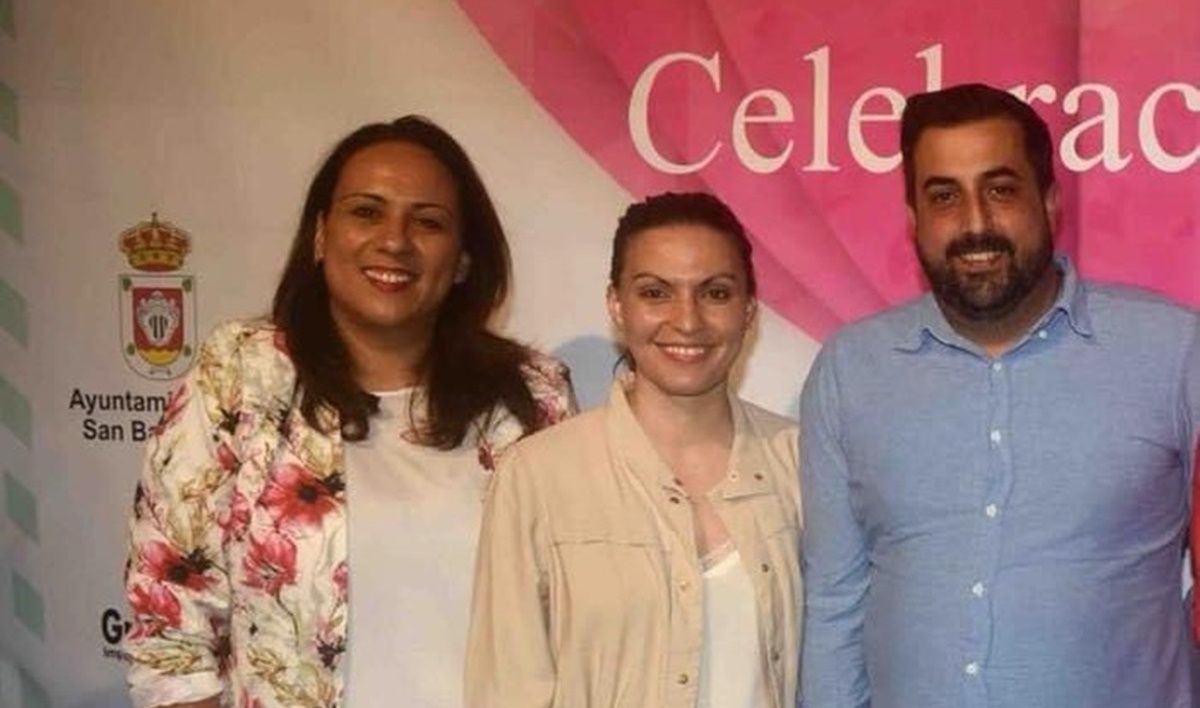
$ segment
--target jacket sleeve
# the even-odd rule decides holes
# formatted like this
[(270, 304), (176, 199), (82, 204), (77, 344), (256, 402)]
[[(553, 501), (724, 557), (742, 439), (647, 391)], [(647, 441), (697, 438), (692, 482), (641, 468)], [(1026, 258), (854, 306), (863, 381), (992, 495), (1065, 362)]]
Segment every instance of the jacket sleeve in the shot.
[(222, 543), (223, 527), (229, 527), (232, 485), (239, 462), (233, 435), (241, 398), (239, 369), (236, 364), (236, 334), (229, 326), (215, 333), (202, 348), (190, 374), (169, 399), (162, 418), (149, 441), (129, 525), (129, 551), (125, 573), (126, 594), (135, 620), (124, 644), (131, 659), (128, 678), (133, 704), (139, 708), (203, 699), (221, 693), (225, 687), (221, 663), (228, 650), (229, 576)]
[(546, 708), (552, 705), (556, 681), (555, 663), (549, 637), (547, 559), (549, 549), (544, 520), (519, 446), (503, 459), (494, 477), (485, 507), (479, 544), (465, 672), (465, 704), (474, 708)]
[(868, 561), (866, 540), (852, 505), (848, 462), (842, 446), (837, 376), (831, 344), (819, 354), (803, 390), (801, 402), (801, 465), (804, 525), (804, 572), (806, 614), (802, 652), (801, 691), (803, 705), (818, 708), (868, 708), (871, 700), (863, 647), (864, 602), (868, 584)]

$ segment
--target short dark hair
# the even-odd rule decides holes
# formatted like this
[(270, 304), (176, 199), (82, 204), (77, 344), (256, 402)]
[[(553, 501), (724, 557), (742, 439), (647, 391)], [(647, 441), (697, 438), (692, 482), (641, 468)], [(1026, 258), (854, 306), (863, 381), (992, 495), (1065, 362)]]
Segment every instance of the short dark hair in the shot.
[(716, 196), (702, 192), (677, 193), (664, 192), (630, 205), (620, 218), (613, 240), (610, 270), (610, 284), (616, 287), (622, 272), (629, 243), (634, 235), (652, 228), (684, 224), (706, 225), (729, 238), (741, 259), (748, 292), (753, 297), (756, 293), (756, 281), (752, 259), (752, 244), (743, 225), (730, 208)]
[(520, 374), (520, 366), (528, 360), (528, 349), (488, 331), (489, 320), (503, 302), (509, 288), (510, 260), (508, 245), (495, 208), (473, 164), (457, 141), (433, 122), (421, 116), (407, 115), (389, 123), (372, 123), (360, 127), (339, 141), (319, 168), (310, 185), (285, 269), (274, 296), (272, 319), (285, 335), (288, 349), (297, 370), (297, 385), (302, 394), (301, 411), (309, 424), (319, 427), (318, 408), (327, 405), (338, 412), (344, 434), (353, 440), (367, 435), (369, 417), (378, 410), (378, 398), (364, 391), (353, 378), (349, 353), (338, 333), (330, 311), (329, 294), (322, 266), (315, 261), (315, 239), (321, 217), (330, 209), (332, 197), (345, 164), (358, 152), (378, 144), (398, 141), (426, 148), (451, 174), (457, 189), (463, 248), (471, 262), (465, 280), (454, 285), (439, 309), (431, 347), (422, 370), (428, 408), (418, 437), (422, 443), (447, 449), (461, 444), (472, 421), (502, 402), (529, 431), (535, 427), (538, 409)]
[(914, 207), (916, 194), (914, 152), (919, 139), (925, 130), (932, 127), (948, 127), (993, 118), (1004, 118), (1014, 121), (1021, 128), (1026, 156), (1032, 168), (1040, 191), (1043, 195), (1055, 182), (1053, 166), (1053, 144), (1047, 124), (1028, 104), (1008, 92), (980, 83), (971, 83), (953, 86), (942, 90), (916, 94), (908, 98), (901, 120), (901, 148), (905, 186), (905, 197), (908, 204)]

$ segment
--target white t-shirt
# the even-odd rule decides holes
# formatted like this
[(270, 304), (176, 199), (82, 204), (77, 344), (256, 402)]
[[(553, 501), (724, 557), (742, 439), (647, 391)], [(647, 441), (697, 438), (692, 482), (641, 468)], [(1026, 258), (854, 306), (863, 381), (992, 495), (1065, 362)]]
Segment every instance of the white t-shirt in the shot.
[(765, 708), (769, 705), (765, 687), (753, 585), (736, 548), (731, 544), (723, 551), (719, 549), (707, 559), (703, 573), (704, 609), (704, 634), (698, 700), (698, 708)]
[(463, 669), (475, 556), (486, 476), (478, 461), (476, 446), (469, 440), (455, 450), (445, 451), (413, 444), (402, 436), (409, 426), (408, 405), (414, 389), (380, 395), (380, 414), (372, 419), (367, 440), (346, 443), (346, 456), (349, 562), (349, 627), (346, 682), (347, 708), (364, 708), (405, 706), (411, 708), (462, 708)]

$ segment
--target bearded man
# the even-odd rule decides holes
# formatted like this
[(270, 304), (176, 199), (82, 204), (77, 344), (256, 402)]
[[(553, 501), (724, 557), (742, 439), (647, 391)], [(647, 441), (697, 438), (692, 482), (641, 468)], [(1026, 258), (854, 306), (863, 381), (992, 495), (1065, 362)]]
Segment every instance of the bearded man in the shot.
[(805, 385), (801, 407), (806, 603), (802, 680), (803, 705), (814, 708), (1192, 708), (1192, 651), (1181, 581), (1189, 508), (1190, 472), (1200, 415), (1200, 315), (1143, 291), (1083, 281), (1068, 258), (1054, 255), (1053, 234), (1060, 198), (1052, 167), (1053, 144), (1047, 126), (1029, 106), (1005, 92), (975, 83), (913, 96), (902, 115), (901, 139), (906, 195), (917, 255), (931, 286), (928, 295), (845, 328), (825, 345)]

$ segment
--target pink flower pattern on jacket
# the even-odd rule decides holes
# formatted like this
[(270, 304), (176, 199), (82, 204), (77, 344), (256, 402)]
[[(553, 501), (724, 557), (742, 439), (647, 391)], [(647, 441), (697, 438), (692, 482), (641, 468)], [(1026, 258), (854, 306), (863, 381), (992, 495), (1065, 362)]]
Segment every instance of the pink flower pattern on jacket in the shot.
[[(217, 329), (200, 350), (194, 367), (172, 396), (149, 444), (130, 524), (130, 554), (126, 574), (127, 597), (137, 619), (125, 645), (133, 660), (128, 676), (135, 706), (201, 700), (221, 691), (230, 706), (336, 708), (343, 705), (344, 680), (340, 665), (347, 646), (348, 584), (343, 448), (335, 415), (328, 415), (328, 433), (309, 425), (298, 412), (294, 372), (282, 333), (263, 321), (229, 323)], [(523, 370), (545, 426), (559, 421), (575, 410), (566, 369), (554, 360), (535, 354)], [(474, 436), (481, 465), (490, 471), (503, 451), (525, 433), (508, 411), (499, 411)]]
[(192, 590), (206, 590), (215, 583), (216, 579), (207, 575), (212, 564), (201, 549), (195, 549), (185, 556), (178, 549), (163, 541), (152, 541), (141, 548), (139, 552), (139, 562), (142, 572), (159, 582), (167, 582), (186, 587)]
[(157, 582), (151, 582), (130, 587), (127, 594), (128, 601), (134, 613), (135, 621), (130, 639), (160, 636), (167, 628), (179, 628), (181, 621), (181, 606), (179, 601), (165, 584)]
[(340, 473), (334, 473), (325, 478), (319, 478), (306, 468), (296, 464), (282, 465), (271, 476), (259, 502), (269, 511), (276, 524), (281, 526), (295, 524), (310, 526), (319, 526), (323, 517), (341, 504), (340, 493), (344, 486)]
[(260, 588), (270, 595), (278, 597), (283, 586), (293, 584), (296, 579), (296, 545), (289, 537), (277, 532), (270, 532), (262, 540), (250, 537), (250, 549), (243, 562), (245, 573), (245, 585), (254, 588)]

